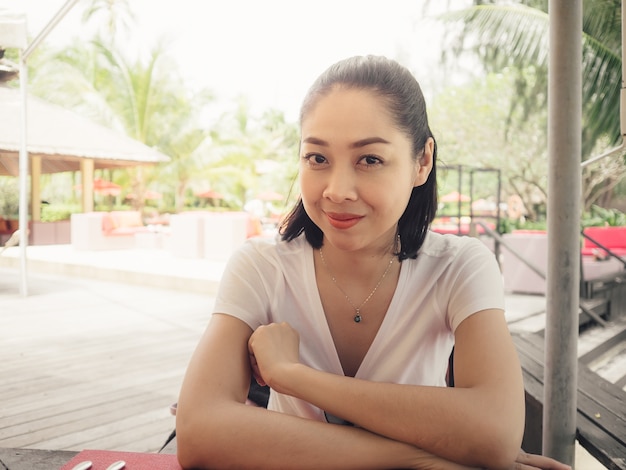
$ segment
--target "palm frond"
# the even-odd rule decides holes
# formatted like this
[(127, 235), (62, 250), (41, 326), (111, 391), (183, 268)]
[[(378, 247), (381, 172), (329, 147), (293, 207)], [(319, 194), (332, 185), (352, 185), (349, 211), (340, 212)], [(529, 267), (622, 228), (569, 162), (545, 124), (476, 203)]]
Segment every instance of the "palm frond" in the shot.
[(521, 66), (530, 65), (547, 65), (548, 55), (548, 15), (539, 10), (521, 5), (481, 5), (461, 10), (444, 13), (437, 18), (446, 23), (458, 23), (462, 25), (462, 30), (456, 39), (461, 43), (469, 44), (469, 48), (485, 58), (485, 54), (489, 54), (489, 58), (502, 66), (515, 64)]
[(615, 51), (610, 49), (603, 43), (584, 33), (583, 38), (583, 55), (582, 60), (583, 76), (582, 80), (583, 90), (583, 106), (584, 126), (583, 153), (587, 154), (591, 151), (597, 140), (603, 136), (607, 137), (611, 145), (617, 143), (621, 137), (619, 117), (620, 113), (620, 97), (622, 58)]
[[(496, 71), (508, 66), (512, 66), (522, 70), (527, 67), (533, 67), (540, 73), (547, 74), (549, 58), (549, 17), (546, 12), (523, 5), (499, 5), (492, 4), (476, 6), (443, 14), (438, 19), (449, 24), (461, 24), (453, 39), (456, 43), (455, 54), (471, 51), (477, 54), (488, 69)], [(582, 69), (584, 126), (583, 133), (583, 156), (588, 155), (598, 140), (605, 135), (612, 144), (620, 139), (619, 100), (622, 60), (620, 53), (621, 47), (621, 25), (619, 0), (596, 0), (592, 2), (585, 2), (584, 26), (582, 36)], [(532, 96), (541, 91), (536, 86), (547, 87), (547, 80), (538, 79), (534, 87), (520, 88), (520, 93), (525, 93), (531, 103), (536, 99)]]
[(593, 0), (593, 1), (583, 1), (583, 30), (586, 35), (594, 38), (611, 50), (616, 51), (621, 48), (621, 0)]

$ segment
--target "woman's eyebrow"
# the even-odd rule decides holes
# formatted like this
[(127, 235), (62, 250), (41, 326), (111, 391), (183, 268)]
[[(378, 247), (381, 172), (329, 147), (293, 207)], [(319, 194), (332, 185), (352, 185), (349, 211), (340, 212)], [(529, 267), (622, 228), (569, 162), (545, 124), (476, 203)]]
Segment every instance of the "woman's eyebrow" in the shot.
[(312, 145), (326, 146), (326, 148), (329, 144), (325, 141), (316, 137), (308, 137), (304, 139), (303, 138), (303, 143), (314, 144)]
[[(350, 144), (350, 148), (358, 148), (377, 143), (390, 144), (390, 142), (380, 137), (370, 137), (368, 138), (362, 139)], [(303, 139), (303, 143), (305, 143), (322, 146), (329, 146), (328, 142), (316, 137), (308, 137)]]
[(371, 137), (369, 138), (362, 139), (360, 140), (355, 142), (350, 145), (351, 148), (358, 148), (366, 146), (372, 144), (379, 143), (386, 144), (390, 144), (390, 142), (385, 139), (381, 137)]

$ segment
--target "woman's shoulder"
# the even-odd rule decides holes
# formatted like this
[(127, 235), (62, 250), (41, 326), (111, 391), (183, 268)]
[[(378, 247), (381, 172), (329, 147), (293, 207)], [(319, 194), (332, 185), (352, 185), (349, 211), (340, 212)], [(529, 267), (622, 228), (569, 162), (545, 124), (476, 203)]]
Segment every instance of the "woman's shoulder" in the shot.
[(248, 239), (233, 256), (234, 259), (251, 259), (257, 262), (268, 262), (272, 264), (278, 263), (293, 262), (302, 258), (306, 254), (310, 247), (303, 236), (297, 238), (288, 242), (281, 239), (280, 234), (273, 237), (256, 237)]

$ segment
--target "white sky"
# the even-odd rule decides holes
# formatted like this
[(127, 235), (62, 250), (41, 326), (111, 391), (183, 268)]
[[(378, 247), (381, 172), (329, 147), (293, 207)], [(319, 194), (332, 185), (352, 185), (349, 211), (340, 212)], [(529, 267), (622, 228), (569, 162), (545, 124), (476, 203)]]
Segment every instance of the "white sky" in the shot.
[[(184, 77), (190, 85), (209, 88), (225, 103), (231, 103), (235, 96), (242, 94), (248, 97), (253, 109), (262, 110), (272, 107), (283, 110), (290, 119), (296, 118), (301, 99), (316, 76), (334, 61), (356, 54), (382, 54), (399, 60), (413, 70), (428, 96), (429, 82), (434, 85), (439, 56), (438, 28), (423, 22), (422, 0), (317, 0), (311, 3), (300, 0), (226, 0), (216, 1), (188, 0), (129, 0), (137, 19), (137, 28), (130, 41), (130, 47), (148, 50), (161, 38), (169, 38), (168, 53), (175, 58)], [(65, 4), (66, 0), (0, 0), (0, 6), (26, 13), (28, 30), (31, 38), (40, 32)], [(85, 0), (77, 3), (46, 39), (46, 43), (61, 46), (75, 36), (91, 37), (94, 31), (80, 22)], [(431, 1), (432, 8), (440, 8), (449, 2)], [(467, 1), (455, 0), (454, 6), (462, 7)]]

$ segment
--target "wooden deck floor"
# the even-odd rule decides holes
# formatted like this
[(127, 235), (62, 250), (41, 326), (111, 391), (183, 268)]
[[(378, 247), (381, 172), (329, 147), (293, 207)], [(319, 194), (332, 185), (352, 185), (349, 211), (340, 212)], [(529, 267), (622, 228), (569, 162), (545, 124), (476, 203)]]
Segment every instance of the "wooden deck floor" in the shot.
[(188, 360), (206, 324), (213, 300), (210, 296), (179, 291), (158, 290), (103, 282), (40, 277), (30, 278), (31, 294), (25, 298), (7, 292), (6, 285), (14, 281), (14, 273), (0, 270), (0, 447), (78, 450), (89, 448), (150, 452), (158, 450), (174, 427), (174, 419), (168, 408), (175, 401)]

